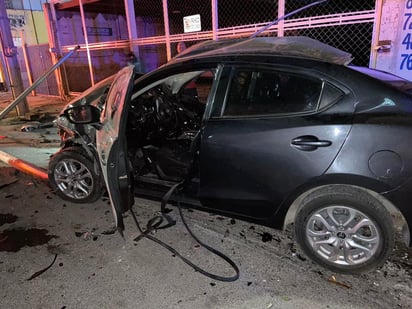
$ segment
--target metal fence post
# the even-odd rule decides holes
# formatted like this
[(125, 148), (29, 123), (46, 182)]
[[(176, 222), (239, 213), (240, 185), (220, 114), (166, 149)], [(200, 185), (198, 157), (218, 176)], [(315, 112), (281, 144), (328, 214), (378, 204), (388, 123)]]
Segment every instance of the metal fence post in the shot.
[(166, 0), (162, 0), (163, 6), (164, 21), (165, 33), (166, 48), (167, 56), (167, 60), (168, 62), (171, 58), (171, 53), (170, 34), (169, 16), (168, 13), (168, 1)]
[[(280, 18), (285, 15), (285, 0), (279, 0), (278, 3), (278, 18)], [(280, 20), (277, 26), (277, 36), (279, 37), (283, 37), (284, 35), (284, 20)]]
[[(59, 39), (57, 35), (58, 33), (56, 17), (56, 13), (53, 4), (47, 3), (42, 3), (43, 11), (46, 23), (48, 36), (49, 46), (49, 50), (51, 57), (52, 63), (56, 64), (61, 57), (61, 52)], [(61, 98), (67, 98), (69, 95), (69, 88), (64, 68), (60, 68), (55, 71), (55, 76), (57, 84), (59, 94)]]
[(130, 46), (129, 48), (138, 61), (139, 68), (138, 69), (140, 72), (142, 69), (142, 59), (140, 59), (140, 51), (138, 46), (134, 46), (133, 44), (133, 40), (138, 39), (138, 35), (136, 22), (135, 11), (134, 1), (132, 0), (124, 0), (125, 9), (127, 25), (128, 29), (129, 41)]
[(81, 16), (82, 24), (84, 35), (86, 50), (88, 61), (89, 70), (90, 74), (91, 84), (93, 87), (95, 83), (94, 80), (94, 76), (92, 63), (89, 45), (88, 40), (87, 28), (86, 26), (84, 10), (82, 0), (79, 0), (79, 4)]
[[(33, 82), (32, 73), (29, 58), (27, 50), (27, 46), (25, 42), (24, 36), (24, 32), (22, 31), (20, 31), (21, 40), (22, 46), (23, 56), (26, 68), (28, 81), (29, 82), (29, 86), (32, 86)], [(32, 93), (33, 96), (37, 95), (36, 94), (35, 90), (33, 90)]]
[(219, 28), (218, 21), (218, 0), (210, 0), (212, 1), (211, 5), (212, 9), (212, 26), (213, 36), (213, 40), (218, 40), (218, 32)]

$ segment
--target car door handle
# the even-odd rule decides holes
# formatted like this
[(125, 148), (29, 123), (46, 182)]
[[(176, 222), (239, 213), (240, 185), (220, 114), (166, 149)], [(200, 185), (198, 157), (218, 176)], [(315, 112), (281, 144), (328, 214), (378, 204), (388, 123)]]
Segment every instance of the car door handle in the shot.
[(315, 150), (319, 147), (326, 147), (330, 146), (333, 142), (326, 140), (319, 140), (316, 136), (308, 135), (304, 135), (306, 136), (301, 136), (293, 139), (291, 142), (292, 146), (300, 150), (307, 151), (311, 151)]

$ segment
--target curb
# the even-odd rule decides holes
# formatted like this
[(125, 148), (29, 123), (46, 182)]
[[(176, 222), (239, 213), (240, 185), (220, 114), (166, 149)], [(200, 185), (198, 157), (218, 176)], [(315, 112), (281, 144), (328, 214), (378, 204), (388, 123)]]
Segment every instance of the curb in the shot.
[(2, 161), (7, 164), (25, 173), (31, 174), (32, 175), (45, 181), (48, 181), (48, 175), (46, 170), (42, 168), (36, 166), (28, 162), (15, 157), (7, 153), (0, 150), (0, 161)]

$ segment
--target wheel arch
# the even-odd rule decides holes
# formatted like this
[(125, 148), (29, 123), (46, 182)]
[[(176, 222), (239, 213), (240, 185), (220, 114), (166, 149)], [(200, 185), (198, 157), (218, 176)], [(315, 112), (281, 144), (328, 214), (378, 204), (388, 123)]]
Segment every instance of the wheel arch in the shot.
[[(101, 197), (104, 186), (102, 180), (100, 166), (97, 164), (94, 156), (89, 154), (92, 150), (86, 149), (82, 145), (74, 144), (71, 146), (59, 148), (61, 149), (51, 156), (49, 161), (48, 170), (49, 183), (53, 190), (63, 199), (76, 203), (88, 203), (96, 201), (97, 199)], [(59, 180), (56, 180), (54, 175), (55, 168), (60, 161), (67, 159), (68, 156), (70, 159), (81, 163), (90, 174), (90, 178), (92, 178), (94, 184), (92, 189), (88, 195), (84, 198), (75, 198), (64, 193), (65, 189), (62, 190), (59, 185)]]
[[(379, 201), (386, 209), (390, 213), (396, 232), (395, 236), (397, 241), (401, 241), (410, 247), (411, 243), (411, 232), (408, 223), (400, 210), (390, 201), (378, 192), (384, 192), (388, 190), (388, 186), (385, 184), (372, 179), (360, 179), (364, 177), (356, 176), (352, 178), (345, 175), (345, 181), (333, 181), (335, 182), (325, 181), (312, 183), (301, 187), (291, 194), (289, 196), (282, 205), (282, 206), (276, 214), (279, 226), (284, 230), (288, 229), (289, 226), (295, 222), (296, 215), (300, 209), (303, 199), (311, 193), (322, 188), (329, 186), (345, 186), (354, 187), (366, 192)], [(362, 181), (350, 181), (354, 179)]]

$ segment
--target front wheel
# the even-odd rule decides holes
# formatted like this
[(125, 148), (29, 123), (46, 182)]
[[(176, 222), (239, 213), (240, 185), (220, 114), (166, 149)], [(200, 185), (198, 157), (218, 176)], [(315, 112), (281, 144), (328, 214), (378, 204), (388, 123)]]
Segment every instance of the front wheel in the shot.
[(355, 273), (368, 271), (382, 265), (392, 251), (394, 244), (394, 229), (392, 220), (389, 213), (380, 201), (367, 192), (359, 188), (342, 185), (334, 185), (321, 188), (309, 194), (303, 201), (295, 221), (295, 232), (298, 243), (306, 254), (317, 263), (333, 271), (343, 273)]
[(79, 147), (70, 147), (63, 149), (54, 155), (50, 159), (48, 171), (49, 181), (52, 187), (59, 196), (64, 199), (76, 203), (86, 203), (93, 202), (100, 198), (102, 194), (102, 180), (100, 175), (95, 170), (94, 164), (91, 158)]

